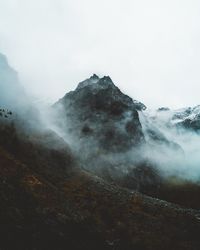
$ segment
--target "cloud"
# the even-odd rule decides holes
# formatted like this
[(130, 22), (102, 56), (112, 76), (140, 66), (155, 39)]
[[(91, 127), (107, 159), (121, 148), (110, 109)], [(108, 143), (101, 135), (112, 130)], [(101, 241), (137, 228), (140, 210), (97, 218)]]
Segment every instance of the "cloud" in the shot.
[[(181, 128), (177, 129), (172, 119), (176, 111), (153, 112), (145, 111), (142, 114), (140, 111), (140, 120), (142, 124), (144, 134), (146, 138), (148, 143), (144, 145), (140, 154), (138, 155), (144, 155), (157, 167), (161, 174), (165, 176), (176, 176), (176, 177), (195, 182), (199, 184), (200, 172), (199, 164), (200, 160), (199, 150), (200, 144), (198, 131), (194, 131), (187, 129)], [(161, 135), (165, 137), (170, 142), (176, 143), (177, 146), (167, 143), (161, 143), (158, 141), (149, 140), (145, 127), (148, 126), (155, 131), (160, 131)]]
[(4, 55), (0, 53), (0, 108), (10, 108), (13, 110), (20, 109), (23, 104), (24, 107), (25, 97), (25, 93), (21, 85), (20, 84), (17, 73), (14, 69), (9, 66), (7, 59)]
[(101, 75), (110, 75), (119, 87), (126, 93), (133, 97), (142, 101), (148, 106), (159, 106), (168, 105), (174, 107), (199, 104), (199, 82), (200, 34), (198, 24), (200, 20), (199, 14), (200, 4), (197, 0), (189, 1), (172, 0), (166, 1), (154, 0), (150, 1), (144, 0), (139, 1), (121, 0), (100, 1), (96, 0), (59, 0), (55, 1), (51, 0), (0, 0), (0, 51), (7, 55), (11, 64), (16, 68), (25, 87), (38, 97), (55, 101), (67, 92), (75, 87), (77, 83), (95, 72)]

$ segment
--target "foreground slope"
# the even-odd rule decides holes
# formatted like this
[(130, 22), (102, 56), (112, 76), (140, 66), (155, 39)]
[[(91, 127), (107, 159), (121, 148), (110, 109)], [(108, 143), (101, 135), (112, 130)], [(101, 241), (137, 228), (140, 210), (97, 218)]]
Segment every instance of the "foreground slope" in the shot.
[[(131, 192), (108, 183), (97, 177), (76, 167), (73, 171), (67, 166), (67, 162), (63, 161), (64, 166), (57, 165), (58, 169), (64, 169), (58, 172), (57, 179), (52, 173), (52, 168), (57, 166), (53, 164), (46, 157), (45, 151), (40, 145), (40, 162), (45, 161), (49, 166), (44, 172), (42, 168), (46, 165), (41, 166), (39, 165), (35, 168), (32, 164), (27, 162), (27, 158), (20, 156), (20, 147), (18, 152), (11, 151), (8, 147), (5, 148), (1, 143), (0, 150), (0, 237), (0, 249), (6, 250), (15, 249), (71, 249), (69, 250), (78, 249), (119, 249), (123, 250), (134, 249), (182, 249), (199, 249), (200, 245), (199, 235), (200, 225), (198, 212), (193, 210), (185, 210), (166, 202), (144, 196), (136, 192)], [(37, 151), (37, 143), (33, 142), (29, 142), (33, 151)], [(38, 159), (34, 159), (37, 165)]]

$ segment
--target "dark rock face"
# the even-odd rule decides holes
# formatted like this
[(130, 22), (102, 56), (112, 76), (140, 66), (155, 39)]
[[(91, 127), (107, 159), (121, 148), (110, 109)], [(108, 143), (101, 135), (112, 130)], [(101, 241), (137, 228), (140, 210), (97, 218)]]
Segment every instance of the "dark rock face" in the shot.
[(92, 77), (80, 83), (79, 84), (75, 91), (70, 92), (66, 95), (54, 105), (54, 108), (60, 109), (64, 115), (65, 121), (60, 121), (60, 122), (67, 133), (71, 133), (78, 139), (90, 141), (95, 140), (97, 148), (104, 151), (111, 152), (127, 151), (132, 147), (139, 144), (143, 141), (143, 137), (142, 128), (139, 120), (138, 111), (146, 108), (141, 102), (134, 101), (129, 97), (121, 92), (114, 84), (108, 75), (100, 79), (97, 75), (93, 75)]
[[(81, 163), (85, 169), (89, 170), (108, 181), (114, 182), (125, 187), (130, 187), (139, 190), (145, 180), (135, 177), (137, 174), (136, 159), (132, 156), (132, 152), (136, 152), (145, 141), (140, 121), (138, 112), (146, 108), (141, 102), (134, 101), (128, 96), (124, 94), (115, 86), (110, 77), (106, 76), (100, 79), (96, 74), (79, 84), (75, 91), (69, 92), (53, 106), (58, 116), (57, 120), (60, 127), (66, 134), (66, 138), (70, 137)], [(154, 178), (154, 172), (148, 176), (153, 182)], [(150, 167), (148, 172), (151, 172)]]

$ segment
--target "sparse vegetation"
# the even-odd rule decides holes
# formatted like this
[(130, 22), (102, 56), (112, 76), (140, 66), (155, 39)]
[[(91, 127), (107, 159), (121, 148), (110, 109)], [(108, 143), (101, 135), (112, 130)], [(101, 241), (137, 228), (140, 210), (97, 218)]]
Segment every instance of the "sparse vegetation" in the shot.
[[(16, 129), (15, 123), (0, 125), (0, 199), (1, 203), (0, 210), (0, 230), (2, 239), (0, 245), (1, 249), (44, 250), (64, 249), (77, 250), (93, 249), (102, 250), (128, 250), (132, 249), (141, 250), (161, 249), (188, 250), (198, 250), (200, 245), (199, 236), (200, 225), (198, 212), (184, 209), (166, 202), (157, 200), (129, 190), (121, 188), (115, 184), (111, 184), (92, 174), (77, 167), (72, 155), (63, 141), (53, 133), (35, 134), (24, 134)], [(50, 142), (54, 141), (53, 145), (46, 145), (46, 141)], [(57, 141), (59, 148), (55, 145)]]
[(6, 109), (4, 109), (0, 108), (0, 118), (10, 118), (8, 117), (12, 116), (12, 112)]

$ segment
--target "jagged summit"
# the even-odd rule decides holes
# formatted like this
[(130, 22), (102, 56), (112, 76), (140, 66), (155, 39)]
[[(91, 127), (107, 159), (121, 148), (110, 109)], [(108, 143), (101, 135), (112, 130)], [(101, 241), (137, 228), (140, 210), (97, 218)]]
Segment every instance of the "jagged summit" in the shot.
[(77, 90), (81, 89), (85, 87), (89, 86), (95, 89), (96, 88), (106, 88), (106, 87), (114, 85), (110, 77), (109, 76), (105, 76), (101, 78), (97, 75), (95, 74), (94, 73), (91, 77), (79, 83), (76, 89)]
[[(98, 75), (94, 74), (91, 77), (79, 83), (76, 89), (74, 89), (76, 90), (66, 94), (65, 97), (68, 97), (69, 93), (70, 95), (73, 93), (79, 93), (80, 90), (83, 94), (83, 92), (88, 92), (89, 91), (93, 93), (93, 95), (100, 92), (104, 91), (106, 95), (110, 95), (108, 97), (109, 100), (111, 95), (113, 97), (114, 97), (117, 102), (117, 100), (119, 101), (123, 99), (123, 103), (124, 101), (128, 106), (132, 106), (139, 111), (147, 109), (146, 108), (146, 106), (142, 103), (136, 100), (134, 100), (128, 96), (122, 93), (118, 87), (114, 84), (110, 76), (105, 76), (101, 78)], [(85, 88), (87, 88), (87, 91), (86, 90)]]
[(94, 74), (89, 78), (92, 79), (100, 79), (98, 75)]

